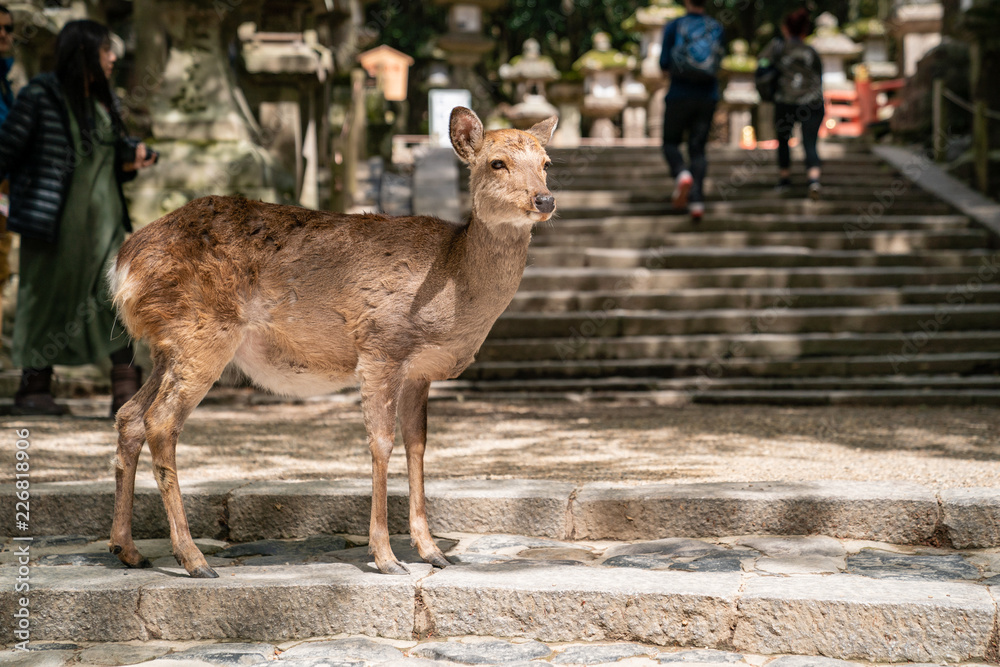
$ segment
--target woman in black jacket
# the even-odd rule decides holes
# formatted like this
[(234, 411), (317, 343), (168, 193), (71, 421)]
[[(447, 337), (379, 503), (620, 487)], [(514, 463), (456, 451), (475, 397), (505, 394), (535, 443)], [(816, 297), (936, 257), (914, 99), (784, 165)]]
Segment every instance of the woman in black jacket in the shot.
[(117, 321), (105, 287), (104, 270), (131, 228), (121, 183), (134, 177), (135, 170), (153, 163), (156, 156), (127, 138), (109, 80), (117, 57), (112, 49), (110, 31), (100, 23), (86, 20), (67, 23), (56, 40), (56, 72), (40, 75), (23, 88), (0, 131), (0, 174), (10, 174), (11, 200), (8, 228), (21, 234), (18, 300), (13, 336), (13, 362), (22, 369), (21, 385), (15, 397), (15, 414), (65, 414), (66, 408), (54, 402), (51, 392), (52, 366), (93, 363), (109, 355), (112, 361), (113, 412), (138, 390), (140, 379), (127, 334)]

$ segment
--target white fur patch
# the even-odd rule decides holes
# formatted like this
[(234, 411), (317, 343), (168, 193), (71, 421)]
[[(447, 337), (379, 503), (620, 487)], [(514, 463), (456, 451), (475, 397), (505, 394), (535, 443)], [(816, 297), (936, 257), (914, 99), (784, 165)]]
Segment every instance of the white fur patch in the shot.
[(346, 374), (337, 378), (313, 372), (307, 369), (299, 369), (275, 364), (268, 354), (269, 347), (260, 333), (248, 332), (233, 358), (233, 363), (257, 385), (274, 393), (287, 396), (304, 397), (328, 394), (358, 384), (357, 374)]

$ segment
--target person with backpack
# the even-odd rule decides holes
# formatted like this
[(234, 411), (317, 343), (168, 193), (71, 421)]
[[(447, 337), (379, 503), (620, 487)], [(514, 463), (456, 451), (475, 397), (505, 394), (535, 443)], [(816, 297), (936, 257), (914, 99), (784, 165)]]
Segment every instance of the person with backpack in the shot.
[[(707, 166), (705, 150), (716, 106), (719, 99), (718, 72), (723, 53), (723, 29), (720, 23), (705, 14), (706, 0), (685, 0), (685, 7), (688, 13), (665, 26), (660, 61), (660, 68), (670, 74), (670, 86), (665, 98), (663, 133), (663, 152), (676, 184), (671, 201), (676, 210), (688, 209), (693, 221), (698, 222), (704, 214), (704, 194), (703, 189)], [(686, 132), (689, 164), (686, 164), (679, 148)]]
[(818, 134), (825, 113), (822, 80), (822, 64), (818, 53), (803, 41), (810, 31), (809, 11), (803, 8), (788, 14), (782, 24), (783, 38), (777, 36), (759, 55), (760, 66), (776, 71), (773, 100), (775, 104), (774, 122), (778, 143), (779, 182), (775, 189), (781, 194), (787, 193), (791, 186), (791, 163), (789, 143), (795, 123), (800, 123), (806, 161), (809, 197), (816, 199), (820, 196), (821, 161), (817, 149)]

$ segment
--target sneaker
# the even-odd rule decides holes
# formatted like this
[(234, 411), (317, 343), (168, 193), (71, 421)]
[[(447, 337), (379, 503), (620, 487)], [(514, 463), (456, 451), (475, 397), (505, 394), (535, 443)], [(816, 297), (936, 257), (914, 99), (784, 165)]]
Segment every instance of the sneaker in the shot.
[(819, 181), (810, 181), (808, 187), (808, 195), (810, 199), (814, 200), (818, 200), (821, 195), (821, 185)]
[(700, 202), (695, 202), (690, 205), (689, 210), (690, 215), (692, 223), (697, 223), (701, 221), (703, 217), (704, 213), (704, 204)]
[(787, 195), (791, 190), (791, 183), (789, 179), (781, 179), (778, 183), (774, 188), (775, 193), (780, 196)]
[(685, 171), (678, 176), (672, 198), (672, 204), (674, 209), (681, 210), (687, 206), (689, 192), (693, 184), (693, 177), (689, 172)]

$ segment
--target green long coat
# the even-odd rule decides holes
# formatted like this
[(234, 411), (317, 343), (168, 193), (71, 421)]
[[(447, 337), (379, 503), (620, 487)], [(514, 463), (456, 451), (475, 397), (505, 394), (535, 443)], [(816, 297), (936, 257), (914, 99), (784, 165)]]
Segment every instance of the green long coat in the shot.
[(71, 111), (69, 116), (74, 149), (78, 158), (61, 217), (58, 238), (54, 244), (25, 237), (21, 238), (18, 300), (12, 341), (14, 365), (23, 368), (42, 368), (54, 365), (76, 365), (94, 363), (130, 343), (127, 334), (116, 319), (106, 285), (106, 268), (124, 240), (123, 207), (116, 179), (116, 134), (109, 116), (100, 105), (95, 105), (95, 131), (92, 151), (83, 150), (79, 126)]

